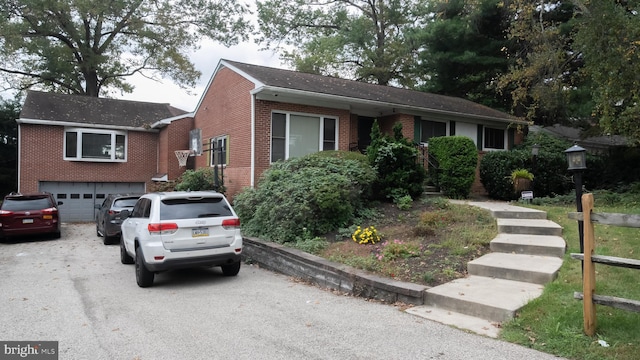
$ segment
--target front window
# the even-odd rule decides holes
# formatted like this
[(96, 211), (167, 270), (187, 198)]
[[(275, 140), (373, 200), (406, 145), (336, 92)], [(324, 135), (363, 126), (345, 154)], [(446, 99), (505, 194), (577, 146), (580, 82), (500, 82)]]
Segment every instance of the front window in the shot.
[(211, 152), (210, 163), (211, 166), (215, 166), (222, 165), (222, 166), (227, 165), (228, 159), (228, 136), (219, 136), (211, 139), (210, 148)]
[(484, 147), (488, 149), (505, 149), (505, 130), (501, 129), (489, 128), (484, 127)]
[(126, 161), (126, 132), (105, 130), (70, 128), (65, 130), (65, 137), (64, 148), (65, 160), (105, 161), (121, 162)]
[(338, 119), (333, 117), (285, 113), (272, 113), (272, 120), (271, 145), (271, 161), (285, 160), (294, 157), (299, 157), (320, 151), (333, 150), (337, 150), (338, 142)]
[(433, 137), (439, 137), (446, 136), (446, 122), (440, 122), (423, 120), (421, 123), (421, 132), (420, 141), (423, 143), (428, 143), (428, 140)]

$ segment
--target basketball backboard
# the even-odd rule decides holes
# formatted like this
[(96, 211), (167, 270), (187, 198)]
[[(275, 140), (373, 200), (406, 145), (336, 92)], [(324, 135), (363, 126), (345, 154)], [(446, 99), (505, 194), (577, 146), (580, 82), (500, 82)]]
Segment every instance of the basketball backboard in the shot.
[(202, 140), (201, 129), (197, 128), (190, 131), (190, 137), (189, 150), (191, 150), (193, 154), (198, 156), (202, 155), (203, 148), (202, 145)]

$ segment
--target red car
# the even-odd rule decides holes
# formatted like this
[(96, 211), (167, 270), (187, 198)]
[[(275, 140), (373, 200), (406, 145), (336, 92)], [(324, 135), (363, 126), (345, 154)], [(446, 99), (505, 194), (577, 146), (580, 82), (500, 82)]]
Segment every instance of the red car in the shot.
[(51, 234), (55, 239), (60, 238), (60, 227), (58, 207), (63, 202), (56, 202), (52, 194), (45, 192), (27, 194), (13, 193), (5, 196), (4, 200), (0, 206), (0, 238), (4, 238), (14, 236), (44, 234)]

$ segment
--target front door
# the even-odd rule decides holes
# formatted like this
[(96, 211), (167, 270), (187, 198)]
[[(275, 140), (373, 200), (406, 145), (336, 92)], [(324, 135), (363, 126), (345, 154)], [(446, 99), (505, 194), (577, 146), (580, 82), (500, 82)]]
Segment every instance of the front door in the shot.
[(358, 150), (363, 153), (365, 152), (367, 147), (371, 144), (371, 131), (375, 118), (369, 117), (364, 117), (360, 116), (362, 117), (358, 117)]

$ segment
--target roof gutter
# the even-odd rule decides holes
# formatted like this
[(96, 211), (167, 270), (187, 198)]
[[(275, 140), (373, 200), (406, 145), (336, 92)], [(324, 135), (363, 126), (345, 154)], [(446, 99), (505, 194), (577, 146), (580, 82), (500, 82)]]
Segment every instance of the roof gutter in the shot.
[(151, 128), (138, 127), (128, 126), (121, 126), (101, 124), (92, 124), (72, 122), (31, 119), (20, 118), (15, 121), (19, 124), (32, 124), (37, 125), (60, 126), (67, 126), (89, 128), (104, 129), (106, 128), (111, 129), (126, 130), (131, 131), (154, 132), (158, 132), (159, 130)]
[(528, 124), (528, 122), (523, 120), (477, 115), (436, 109), (385, 102), (347, 97), (336, 95), (328, 94), (292, 89), (265, 85), (257, 88), (251, 91), (251, 95), (255, 95), (264, 92), (270, 91), (285, 94), (317, 98), (329, 101), (346, 101), (363, 105), (369, 105), (386, 106), (392, 108), (407, 110), (411, 110), (417, 112), (429, 112), (447, 115), (460, 116), (482, 120), (498, 121), (508, 123)]
[(152, 124), (151, 127), (152, 129), (161, 128), (168, 126), (171, 122), (185, 118), (190, 117), (195, 117), (195, 112), (192, 112), (188, 113), (172, 117), (160, 120)]

